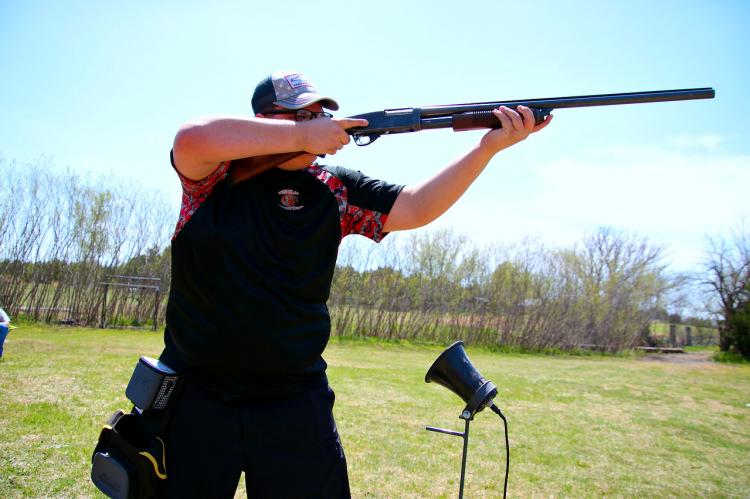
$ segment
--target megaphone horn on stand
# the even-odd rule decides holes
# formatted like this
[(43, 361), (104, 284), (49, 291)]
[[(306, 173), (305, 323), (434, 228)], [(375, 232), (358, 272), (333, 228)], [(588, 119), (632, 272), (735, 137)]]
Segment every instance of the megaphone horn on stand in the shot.
[(463, 447), (459, 494), (459, 499), (463, 499), (464, 480), (468, 446), (469, 424), (475, 414), (488, 407), (501, 417), (505, 425), (506, 445), (506, 470), (503, 497), (506, 498), (509, 467), (509, 444), (507, 434), (507, 421), (498, 407), (492, 402), (497, 393), (497, 387), (481, 375), (471, 362), (466, 354), (463, 341), (456, 341), (441, 353), (428, 370), (425, 376), (425, 382), (429, 383), (434, 382), (447, 388), (456, 394), (465, 402), (466, 406), (459, 417), (465, 420), (465, 432), (459, 432), (428, 426), (426, 430), (462, 437), (463, 441)]

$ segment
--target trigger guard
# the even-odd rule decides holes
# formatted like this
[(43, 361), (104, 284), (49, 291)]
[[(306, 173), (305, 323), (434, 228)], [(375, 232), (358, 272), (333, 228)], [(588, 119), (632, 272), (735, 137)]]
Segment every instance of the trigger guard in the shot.
[[(354, 141), (356, 145), (362, 147), (367, 146), (371, 144), (381, 136), (378, 134), (371, 135), (354, 135)], [(365, 143), (365, 138), (367, 140)]]

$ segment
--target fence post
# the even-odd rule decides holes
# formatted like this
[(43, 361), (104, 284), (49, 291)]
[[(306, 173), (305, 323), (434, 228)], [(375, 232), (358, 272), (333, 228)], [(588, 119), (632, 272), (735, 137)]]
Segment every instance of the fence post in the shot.
[(159, 306), (160, 299), (160, 288), (157, 286), (155, 289), (155, 293), (153, 313), (153, 323), (152, 330), (155, 331), (157, 330), (158, 306)]
[(677, 346), (676, 339), (676, 324), (670, 324), (669, 327), (669, 339), (670, 343), (673, 347)]
[(105, 328), (105, 325), (106, 307), (108, 290), (109, 286), (106, 282), (103, 286), (104, 291), (103, 292), (103, 296), (101, 313), (101, 317), (100, 328)]

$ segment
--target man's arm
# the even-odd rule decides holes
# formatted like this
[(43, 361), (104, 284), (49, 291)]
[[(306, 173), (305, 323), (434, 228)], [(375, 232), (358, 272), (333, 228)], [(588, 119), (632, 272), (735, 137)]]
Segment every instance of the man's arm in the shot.
[(416, 186), (404, 188), (396, 200), (383, 229), (386, 232), (411, 229), (423, 226), (435, 220), (456, 202), (481, 173), (496, 153), (523, 140), (531, 134), (541, 130), (551, 121), (551, 116), (540, 125), (534, 126), (534, 118), (530, 109), (519, 106), (520, 114), (509, 108), (503, 107), (493, 112), (502, 124), (502, 128), (491, 131), (484, 135), (478, 144), (462, 157), (450, 164), (431, 178)]
[(289, 152), (304, 151), (311, 154), (334, 154), (350, 141), (346, 128), (366, 125), (366, 120), (320, 118), (303, 122), (255, 117), (250, 118), (220, 116), (200, 119), (189, 122), (182, 126), (175, 137), (173, 148), (175, 166), (182, 175), (195, 181), (207, 177), (221, 162), (242, 158)]

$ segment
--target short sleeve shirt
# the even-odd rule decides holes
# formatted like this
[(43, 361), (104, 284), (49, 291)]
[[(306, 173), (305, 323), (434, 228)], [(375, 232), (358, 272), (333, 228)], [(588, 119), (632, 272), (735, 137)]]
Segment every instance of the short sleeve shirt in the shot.
[(314, 164), (304, 170), (290, 171), (275, 169), (234, 185), (227, 176), (232, 165), (227, 161), (202, 181), (192, 181), (180, 175), (183, 187), (182, 207), (172, 243), (172, 281), (167, 309), (166, 347), (163, 358), (210, 389), (229, 397), (263, 396), (297, 391), (307, 384), (322, 382), (326, 365), (321, 356), (330, 335), (330, 319), (326, 304), (330, 291), (338, 248), (343, 236), (358, 234), (379, 242), (384, 236), (383, 227), (402, 186), (373, 179), (353, 170)]

